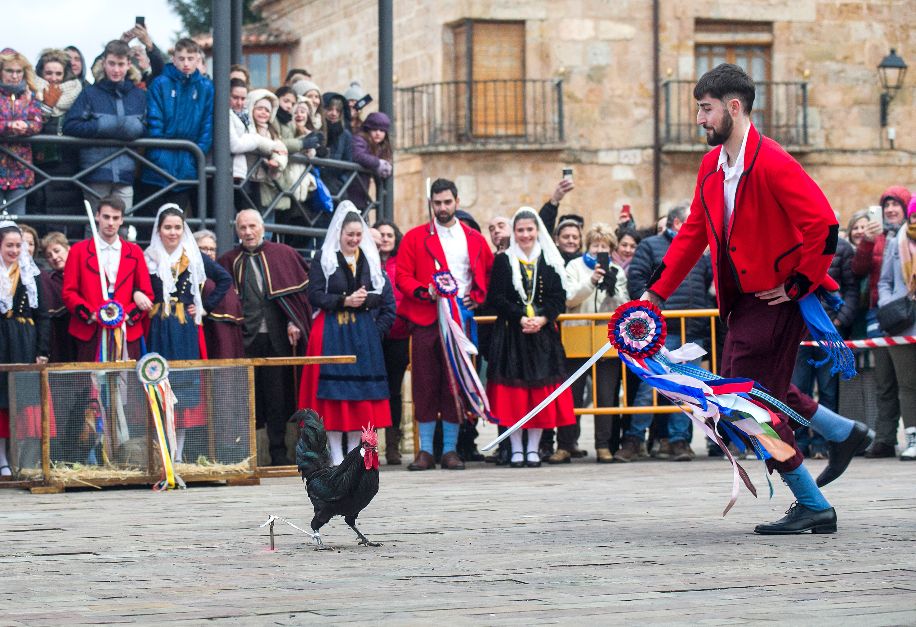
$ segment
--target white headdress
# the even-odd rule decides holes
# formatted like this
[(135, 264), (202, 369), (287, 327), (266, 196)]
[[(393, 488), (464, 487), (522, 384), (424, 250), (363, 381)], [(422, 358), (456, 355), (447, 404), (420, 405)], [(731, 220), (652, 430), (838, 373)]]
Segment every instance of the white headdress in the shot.
[[(28, 251), (28, 246), (23, 242), (18, 259), (20, 274), (20, 281), (24, 285), (30, 308), (38, 308), (38, 292), (35, 277), (39, 275), (40, 271)], [(14, 295), (12, 291), (12, 282), (7, 272), (8, 268), (4, 261), (0, 258), (0, 314), (6, 314), (13, 306)], [(9, 227), (13, 227), (22, 232), (20, 228), (14, 221), (5, 220), (0, 223), (0, 229)]]
[[(523, 286), (521, 276), (520, 260), (531, 263), (536, 262), (539, 256), (543, 254), (545, 263), (554, 269), (560, 279), (568, 298), (569, 291), (564, 260), (536, 211), (532, 207), (523, 206), (518, 209), (513, 216), (511, 223), (510, 243), (506, 253), (508, 255), (512, 272), (512, 279), (513, 285), (524, 302), (528, 298)], [(524, 212), (529, 213), (536, 219), (538, 236), (530, 255), (524, 253), (516, 241), (514, 231), (515, 222), (519, 214)]]
[(349, 212), (359, 215), (362, 228), (362, 238), (359, 246), (369, 265), (372, 288), (372, 292), (381, 294), (385, 283), (384, 271), (382, 268), (379, 253), (367, 225), (354, 204), (348, 200), (344, 200), (338, 206), (334, 214), (321, 249), (321, 267), (326, 279), (330, 278), (338, 268), (338, 259), (337, 254), (340, 250), (340, 240), (344, 219)]
[(177, 290), (175, 277), (172, 272), (172, 266), (178, 263), (183, 252), (187, 256), (189, 263), (188, 269), (191, 275), (191, 290), (196, 311), (194, 318), (196, 324), (200, 325), (204, 314), (201, 295), (201, 286), (206, 280), (205, 268), (203, 260), (195, 239), (182, 213), (184, 228), (181, 241), (178, 247), (170, 255), (166, 250), (162, 242), (158, 229), (161, 214), (167, 209), (175, 209), (182, 211), (179, 206), (173, 203), (167, 203), (159, 208), (156, 217), (154, 230), (149, 247), (145, 250), (145, 256), (150, 274), (160, 277), (163, 287), (163, 306), (167, 315), (171, 314), (170, 305), (170, 295)]

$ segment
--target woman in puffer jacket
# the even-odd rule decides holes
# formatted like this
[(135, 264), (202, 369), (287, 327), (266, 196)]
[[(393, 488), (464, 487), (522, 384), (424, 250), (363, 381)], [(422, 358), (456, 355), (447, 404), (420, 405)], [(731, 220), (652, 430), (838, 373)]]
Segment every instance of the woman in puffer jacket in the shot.
[[(7, 140), (38, 134), (43, 125), (40, 102), (34, 95), (37, 89), (35, 72), (25, 56), (7, 47), (0, 54), (0, 136)], [(34, 183), (34, 172), (9, 155), (0, 153), (0, 210), (12, 214), (24, 215), (26, 211), (25, 193)], [(8, 150), (27, 163), (32, 161), (31, 145), (13, 142), (2, 144)]]
[[(41, 135), (63, 136), (64, 118), (77, 99), (82, 89), (82, 82), (72, 73), (69, 56), (65, 50), (47, 49), (42, 52), (35, 68), (38, 75), (36, 96), (41, 102), (44, 123)], [(78, 186), (65, 182), (50, 182), (28, 198), (28, 214), (46, 213), (49, 208), (54, 213), (74, 215), (83, 213), (83, 198)], [(70, 177), (78, 171), (78, 150), (73, 147), (51, 144), (41, 144), (33, 148), (33, 162), (52, 176)], [(81, 238), (83, 226), (75, 226), (66, 232), (71, 238)]]

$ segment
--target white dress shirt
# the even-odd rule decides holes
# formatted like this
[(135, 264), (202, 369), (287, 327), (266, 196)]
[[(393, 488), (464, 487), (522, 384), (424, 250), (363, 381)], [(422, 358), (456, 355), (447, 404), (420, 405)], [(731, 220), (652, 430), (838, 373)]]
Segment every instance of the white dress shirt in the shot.
[(446, 227), (436, 222), (435, 227), (445, 254), (447, 265), (458, 286), (458, 297), (464, 298), (468, 293), (472, 282), (472, 278), (466, 236), (460, 222), (456, 219), (452, 227)]
[(736, 193), (739, 180), (744, 170), (744, 162), (745, 150), (750, 128), (750, 124), (744, 135), (740, 149), (732, 167), (728, 166), (727, 154), (724, 144), (721, 148), (718, 163), (718, 167), (722, 168), (725, 176), (724, 181), (725, 221), (726, 233), (728, 231), (734, 209)]
[[(118, 238), (110, 244), (99, 238), (100, 245), (99, 256), (99, 262), (100, 270), (104, 270), (109, 291), (113, 291), (114, 286), (116, 281), (119, 267), (122, 245), (122, 239)], [(105, 298), (109, 297), (106, 293)]]

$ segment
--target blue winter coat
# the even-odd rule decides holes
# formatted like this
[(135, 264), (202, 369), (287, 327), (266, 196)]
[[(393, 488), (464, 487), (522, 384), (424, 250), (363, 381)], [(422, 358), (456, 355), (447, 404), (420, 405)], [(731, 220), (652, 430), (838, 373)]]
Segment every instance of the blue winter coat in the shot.
[[(91, 85), (86, 85), (66, 115), (63, 130), (64, 134), (85, 138), (95, 138), (131, 141), (142, 136), (144, 132), (146, 108), (146, 97), (144, 92), (128, 79), (116, 83), (104, 78)], [(130, 155), (122, 154), (92, 171), (83, 179), (89, 182), (133, 185), (135, 171), (135, 161)], [(120, 149), (112, 147), (92, 147), (80, 149), (80, 167), (84, 169), (101, 161)]]
[[(196, 71), (187, 77), (172, 64), (168, 64), (161, 75), (152, 81), (147, 92), (148, 121), (147, 136), (153, 138), (184, 139), (196, 143), (204, 153), (209, 153), (212, 143), (214, 89), (212, 81)], [(151, 149), (145, 154), (149, 160), (178, 179), (196, 179), (198, 175), (196, 161), (191, 153), (183, 150)], [(151, 169), (145, 168), (141, 177), (142, 182), (159, 187), (166, 187), (170, 181)]]

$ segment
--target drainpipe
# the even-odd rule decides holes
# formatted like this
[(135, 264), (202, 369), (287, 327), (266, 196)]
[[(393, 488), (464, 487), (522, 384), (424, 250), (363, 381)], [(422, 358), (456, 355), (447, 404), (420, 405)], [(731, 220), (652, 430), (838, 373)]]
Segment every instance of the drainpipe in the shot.
[(653, 53), (652, 75), (653, 87), (653, 200), (653, 210), (656, 221), (660, 218), (661, 155), (661, 140), (660, 117), (661, 108), (660, 75), (660, 0), (653, 0), (652, 7)]

